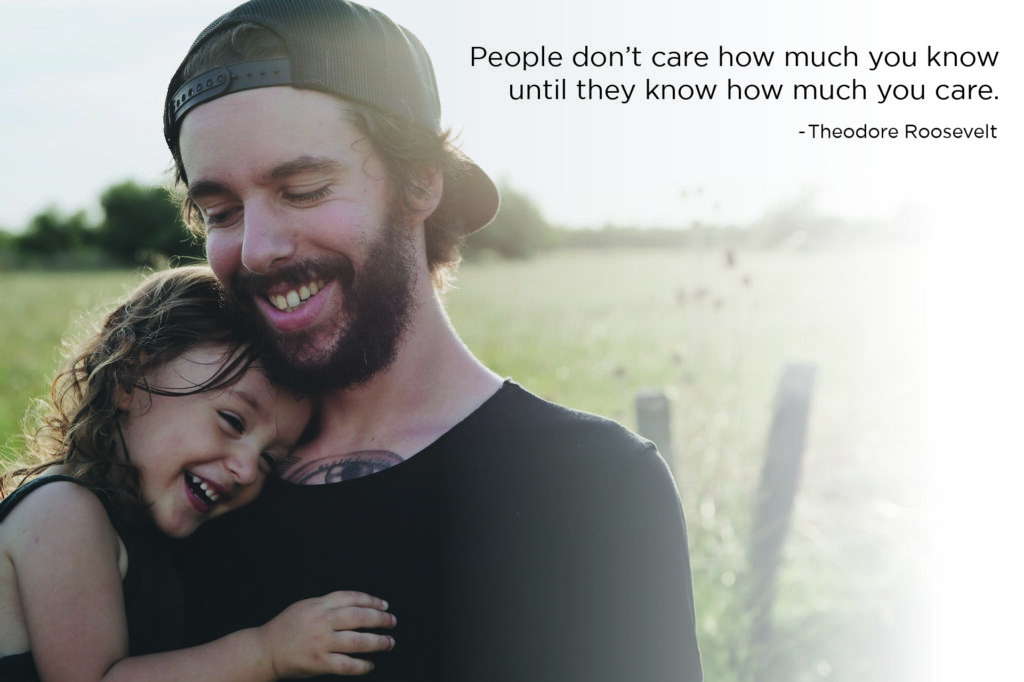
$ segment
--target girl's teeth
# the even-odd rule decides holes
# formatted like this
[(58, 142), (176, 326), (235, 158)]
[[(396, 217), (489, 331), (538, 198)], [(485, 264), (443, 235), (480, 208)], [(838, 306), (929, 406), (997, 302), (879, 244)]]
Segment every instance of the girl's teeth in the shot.
[(202, 495), (206, 497), (210, 504), (217, 502), (219, 498), (219, 494), (212, 489), (206, 482), (195, 475), (188, 472), (188, 476), (190, 483), (201, 491)]
[(199, 485), (202, 490), (212, 501), (216, 501), (218, 498), (218, 494), (208, 487), (207, 482), (203, 482)]

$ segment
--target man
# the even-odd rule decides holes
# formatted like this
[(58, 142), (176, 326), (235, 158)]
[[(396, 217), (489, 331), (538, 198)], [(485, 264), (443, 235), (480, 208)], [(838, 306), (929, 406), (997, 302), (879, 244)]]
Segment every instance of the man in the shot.
[(195, 643), (265, 621), (296, 600), (342, 589), (363, 591), (388, 600), (397, 619), (395, 650), (371, 656), (374, 679), (466, 681), (701, 680), (685, 529), (675, 485), (654, 446), (611, 422), (547, 403), (485, 368), (461, 342), (446, 317), (438, 294), (457, 260), (460, 239), (491, 221), (498, 207), (497, 191), (484, 173), (450, 145), (439, 127), (439, 102), (430, 59), (416, 37), (374, 10), (338, 0), (253, 0), (218, 19), (200, 35), (169, 85), (164, 130), (187, 194), (186, 214), (205, 237), (210, 265), (269, 345), (265, 365), (273, 376), (322, 395), (317, 426), (252, 507), (209, 524), (179, 552), (190, 610), (188, 633)]

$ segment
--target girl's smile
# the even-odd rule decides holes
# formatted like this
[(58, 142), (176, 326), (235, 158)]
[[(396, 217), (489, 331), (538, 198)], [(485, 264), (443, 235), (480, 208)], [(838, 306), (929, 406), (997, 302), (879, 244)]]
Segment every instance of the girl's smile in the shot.
[(258, 494), (267, 475), (294, 448), (311, 414), (311, 404), (273, 387), (258, 367), (250, 367), (236, 383), (221, 389), (188, 393), (208, 381), (228, 359), (223, 349), (212, 344), (195, 347), (145, 377), (151, 392), (142, 387), (120, 390), (119, 407), (125, 412), (121, 425), (128, 460), (140, 470), (142, 496), (157, 526), (168, 535), (181, 538), (193, 532), (199, 523), (251, 502)]

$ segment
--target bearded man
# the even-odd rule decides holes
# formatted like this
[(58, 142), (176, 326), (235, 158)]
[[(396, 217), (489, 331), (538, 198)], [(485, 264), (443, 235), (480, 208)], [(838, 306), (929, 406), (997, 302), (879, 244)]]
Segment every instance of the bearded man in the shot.
[(189, 602), (188, 638), (195, 644), (263, 622), (297, 600), (341, 589), (363, 591), (387, 600), (397, 620), (395, 650), (369, 655), (377, 681), (695, 681), (701, 674), (684, 519), (674, 482), (655, 446), (610, 421), (546, 402), (489, 370), (461, 342), (446, 315), (439, 294), (458, 261), (461, 239), (490, 222), (498, 209), (498, 193), (488, 176), (453, 146), (441, 127), (438, 94), (430, 58), (414, 35), (375, 10), (341, 0), (253, 0), (218, 18), (200, 34), (168, 86), (164, 123), (192, 227), (205, 239), (209, 263), (266, 347), (267, 373), (321, 399), (315, 427), (253, 505), (203, 528), (178, 551)]

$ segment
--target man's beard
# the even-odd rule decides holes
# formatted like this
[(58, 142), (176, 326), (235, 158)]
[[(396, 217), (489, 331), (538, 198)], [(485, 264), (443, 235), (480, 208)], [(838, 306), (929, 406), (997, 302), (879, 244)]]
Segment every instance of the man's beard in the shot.
[[(259, 347), (264, 370), (271, 381), (303, 394), (346, 389), (365, 383), (392, 364), (397, 356), (399, 343), (409, 324), (414, 305), (413, 290), (416, 278), (412, 232), (389, 217), (387, 223), (369, 249), (366, 260), (357, 272), (349, 257), (338, 255), (305, 260), (266, 276), (240, 270), (232, 279), (229, 291)], [(255, 305), (254, 296), (262, 296), (269, 287), (286, 283), (297, 286), (317, 279), (334, 280), (343, 293), (343, 311), (332, 326), (283, 333), (276, 330)], [(333, 334), (332, 344), (325, 340)]]

